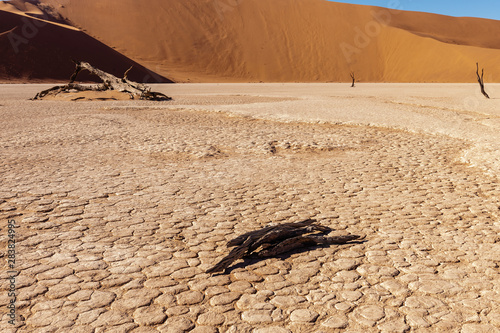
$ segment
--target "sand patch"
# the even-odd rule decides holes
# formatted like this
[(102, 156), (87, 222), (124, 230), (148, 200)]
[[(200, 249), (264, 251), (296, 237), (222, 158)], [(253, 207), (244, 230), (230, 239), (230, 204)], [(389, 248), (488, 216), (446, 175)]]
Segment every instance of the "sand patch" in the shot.
[(94, 101), (115, 100), (131, 100), (130, 95), (126, 93), (117, 91), (106, 91), (100, 92), (88, 91), (78, 92), (64, 92), (57, 95), (49, 95), (42, 98), (42, 100), (65, 101)]

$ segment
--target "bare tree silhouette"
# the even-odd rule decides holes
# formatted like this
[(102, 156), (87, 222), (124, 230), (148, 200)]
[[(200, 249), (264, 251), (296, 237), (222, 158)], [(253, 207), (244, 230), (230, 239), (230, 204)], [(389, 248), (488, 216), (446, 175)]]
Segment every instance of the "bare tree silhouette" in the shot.
[(484, 86), (484, 68), (482, 69), (481, 76), (479, 74), (479, 68), (478, 63), (476, 63), (477, 71), (476, 69), (477, 79), (481, 89), (481, 93), (487, 98), (489, 99), (490, 98), (488, 94), (486, 92)]

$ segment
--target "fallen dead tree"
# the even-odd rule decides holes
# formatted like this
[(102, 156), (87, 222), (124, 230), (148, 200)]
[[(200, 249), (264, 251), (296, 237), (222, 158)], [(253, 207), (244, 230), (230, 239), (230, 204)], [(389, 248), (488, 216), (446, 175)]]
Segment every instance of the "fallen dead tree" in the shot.
[[(76, 65), (75, 71), (72, 75), (68, 84), (60, 86), (56, 86), (40, 92), (33, 99), (41, 99), (49, 95), (54, 96), (62, 93), (71, 92), (75, 92), (93, 91), (97, 92), (110, 91), (118, 91), (129, 95), (130, 99), (162, 101), (171, 100), (171, 98), (159, 92), (152, 92), (150, 87), (143, 84), (132, 81), (128, 79), (127, 75), (132, 68), (131, 66), (124, 74), (123, 78), (118, 78), (113, 75), (94, 67), (86, 62), (78, 62), (74, 61)], [(88, 86), (74, 83), (79, 73), (84, 70), (86, 70), (92, 74), (97, 76), (101, 79), (102, 83), (98, 85)]]
[(313, 223), (317, 221), (313, 219), (309, 219), (301, 222), (288, 223), (272, 226), (246, 233), (232, 240), (227, 243), (227, 247), (236, 246), (230, 253), (214, 266), (206, 271), (208, 273), (222, 272), (235, 261), (242, 258), (255, 255), (259, 257), (270, 257), (279, 255), (297, 249), (315, 245), (344, 244), (363, 237), (351, 234), (341, 236), (327, 237), (323, 235), (333, 230), (331, 228)]

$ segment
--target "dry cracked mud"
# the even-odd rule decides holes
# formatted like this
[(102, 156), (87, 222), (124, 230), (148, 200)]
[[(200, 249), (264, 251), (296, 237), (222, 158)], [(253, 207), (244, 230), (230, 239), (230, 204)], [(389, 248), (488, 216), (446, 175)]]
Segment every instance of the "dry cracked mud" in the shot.
[[(1, 332), (254, 332), (500, 332), (500, 201), (498, 180), (457, 161), (467, 142), (443, 136), (423, 135), (372, 127), (276, 122), (210, 112), (148, 108), (108, 108), (104, 102), (72, 103), (43, 102), (32, 107), (34, 102), (6, 100), (0, 108), (1, 188), (0, 194)], [(364, 243), (312, 248), (275, 258), (239, 261), (224, 275), (209, 275), (203, 272), (228, 253), (224, 243), (240, 234), (275, 223), (297, 221), (311, 217), (339, 233), (365, 234)], [(16, 220), (16, 327), (8, 324), (7, 222)]]

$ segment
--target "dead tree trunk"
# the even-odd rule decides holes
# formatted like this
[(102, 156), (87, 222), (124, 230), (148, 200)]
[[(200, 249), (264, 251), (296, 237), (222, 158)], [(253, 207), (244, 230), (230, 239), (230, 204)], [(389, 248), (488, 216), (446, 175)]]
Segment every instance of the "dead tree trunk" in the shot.
[[(143, 84), (132, 81), (128, 79), (127, 74), (133, 68), (131, 67), (124, 73), (124, 77), (120, 78), (94, 67), (86, 62), (80, 62), (74, 61), (76, 65), (75, 71), (71, 76), (69, 84), (62, 86), (57, 86), (43, 91), (37, 94), (33, 99), (40, 99), (47, 95), (55, 95), (63, 92), (67, 92), (72, 90), (81, 91), (100, 91), (113, 90), (129, 94), (131, 99), (154, 100), (170, 100), (171, 98), (159, 92), (151, 92), (151, 88)], [(103, 81), (100, 85), (89, 87), (76, 84), (74, 82), (77, 76), (82, 70), (86, 70), (92, 74), (97, 76)]]
[(276, 256), (294, 250), (313, 245), (320, 245), (343, 244), (361, 238), (361, 236), (349, 234), (340, 236), (326, 237), (323, 235), (333, 230), (331, 228), (317, 224), (315, 220), (310, 219), (300, 222), (288, 223), (272, 226), (246, 233), (231, 240), (227, 244), (227, 246), (237, 246), (225, 257), (214, 266), (206, 271), (208, 273), (222, 272), (236, 260), (253, 255), (260, 257), (265, 257)]
[(482, 69), (481, 76), (479, 74), (479, 67), (477, 62), (476, 64), (477, 68), (476, 72), (477, 76), (477, 79), (481, 89), (481, 93), (487, 98), (489, 99), (490, 98), (488, 94), (486, 92), (484, 86), (484, 68)]
[(354, 72), (351, 72), (350, 75), (352, 80), (352, 84), (351, 87), (355, 87), (355, 76)]

